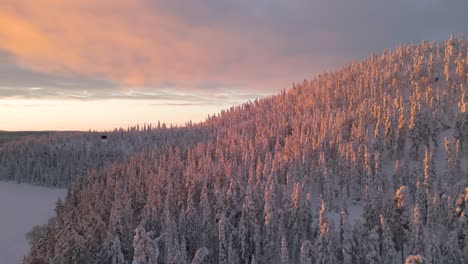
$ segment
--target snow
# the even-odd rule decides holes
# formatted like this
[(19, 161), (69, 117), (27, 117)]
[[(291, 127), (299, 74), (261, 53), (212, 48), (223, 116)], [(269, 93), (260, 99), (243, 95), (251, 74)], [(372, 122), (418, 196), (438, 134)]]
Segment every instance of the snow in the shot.
[[(361, 216), (362, 218), (363, 210), (361, 204), (351, 205), (351, 200), (348, 204), (349, 223), (354, 225), (354, 224)], [(329, 211), (328, 216), (333, 222), (334, 224), (335, 229), (338, 230), (340, 226), (340, 213), (335, 212), (333, 211)]]
[(31, 230), (33, 226), (38, 225), (46, 224), (48, 220), (53, 214), (56, 202), (59, 197), (65, 197), (66, 193), (66, 189), (54, 189), (23, 184), (19, 184), (7, 182), (0, 182), (0, 259), (2, 264), (12, 264), (21, 263), (23, 256), (28, 252), (28, 244), (24, 235)]

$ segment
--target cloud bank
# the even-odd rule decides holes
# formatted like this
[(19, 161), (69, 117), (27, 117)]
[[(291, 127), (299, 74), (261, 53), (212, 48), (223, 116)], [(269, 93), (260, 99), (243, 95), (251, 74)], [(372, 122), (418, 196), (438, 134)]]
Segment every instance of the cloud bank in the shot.
[(229, 96), (243, 95), (237, 99), (252, 98), (287, 88), (291, 82), (313, 77), (316, 73), (336, 67), (347, 61), (358, 59), (401, 43), (418, 42), (424, 39), (443, 40), (452, 33), (459, 34), (468, 31), (468, 0), (422, 0), (408, 1), (358, 0), (354, 1), (338, 0), (237, 0), (175, 0), (171, 1), (155, 0), (118, 0), (114, 1), (72, 0), (65, 1), (45, 0), (40, 3), (30, 0), (3, 0), (0, 9), (0, 98), (114, 99), (119, 98), (174, 100), (174, 104), (198, 104), (214, 93), (220, 98), (225, 91), (236, 91)]

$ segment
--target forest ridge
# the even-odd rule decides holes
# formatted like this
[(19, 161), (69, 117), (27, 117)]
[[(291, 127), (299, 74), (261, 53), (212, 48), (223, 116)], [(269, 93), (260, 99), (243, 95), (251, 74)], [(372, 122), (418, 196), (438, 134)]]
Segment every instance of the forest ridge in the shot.
[(0, 153), (0, 179), (38, 184), (69, 187), (67, 198), (57, 203), (56, 214), (47, 225), (35, 228), (31, 234), (31, 251), (23, 263), (194, 263), (299, 263), (304, 264), (349, 263), (466, 263), (468, 259), (468, 126), (467, 100), (468, 39), (453, 37), (440, 43), (426, 41), (397, 48), (345, 66), (341, 70), (322, 74), (309, 81), (304, 81), (277, 95), (230, 108), (198, 124), (187, 123), (186, 127), (167, 127), (163, 124), (133, 127), (106, 132), (107, 140), (97, 132), (56, 133), (45, 136), (24, 138), (4, 144)]

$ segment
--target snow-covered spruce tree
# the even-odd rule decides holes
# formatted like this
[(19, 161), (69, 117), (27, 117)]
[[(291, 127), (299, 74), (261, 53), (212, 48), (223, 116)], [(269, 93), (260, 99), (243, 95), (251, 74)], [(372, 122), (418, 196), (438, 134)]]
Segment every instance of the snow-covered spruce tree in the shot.
[(421, 204), (417, 203), (416, 204), (413, 211), (413, 218), (411, 239), (411, 243), (412, 253), (415, 255), (423, 255), (424, 253), (424, 236), (423, 221), (423, 217), (420, 209), (420, 205)]
[(270, 184), (270, 188), (267, 189), (264, 195), (264, 207), (265, 231), (266, 233), (264, 237), (264, 253), (265, 261), (270, 263), (274, 261), (278, 252), (277, 243), (277, 235), (276, 233), (278, 225), (277, 226), (276, 201), (276, 182), (273, 180)]
[(228, 242), (226, 236), (226, 230), (227, 226), (226, 219), (224, 215), (225, 214), (221, 214), (219, 218), (218, 225), (218, 252), (219, 252), (218, 256), (218, 260), (217, 262), (221, 264), (228, 264)]
[(440, 141), (440, 137), (441, 137), (440, 133), (441, 129), (440, 111), (439, 109), (435, 109), (432, 114), (432, 132), (431, 139), (433, 143), (434, 149), (439, 149)]
[(257, 262), (255, 256), (256, 255), (252, 255), (252, 257), (250, 263), (251, 264), (257, 264)]
[(286, 239), (283, 235), (281, 243), (281, 264), (288, 264), (289, 262), (288, 246), (287, 243)]
[(185, 237), (184, 238), (183, 236), (182, 241), (180, 245), (180, 248), (178, 257), (178, 261), (181, 263), (188, 263), (187, 246)]
[(380, 254), (380, 248), (379, 239), (378, 228), (377, 226), (370, 230), (368, 234), (368, 238), (366, 242), (367, 244), (367, 250), (365, 258), (366, 258), (366, 263), (373, 264), (381, 263), (382, 262)]
[(395, 193), (401, 186), (405, 186), (409, 185), (410, 179), (410, 171), (408, 163), (404, 160), (396, 160), (395, 165), (395, 172), (393, 176), (393, 181), (394, 189)]
[(397, 254), (395, 248), (393, 240), (393, 235), (391, 231), (390, 227), (387, 223), (386, 219), (381, 214), (380, 217), (380, 225), (381, 243), (381, 247), (380, 252), (382, 264), (393, 264), (397, 258)]
[[(201, 191), (199, 208), (201, 215), (201, 225), (202, 229), (209, 230), (213, 228), (213, 222), (212, 205), (209, 197), (207, 185), (205, 183)], [(210, 240), (212, 240), (212, 239), (214, 235), (209, 233), (202, 233), (201, 236), (201, 241), (203, 245), (209, 245), (211, 241), (211, 246), (214, 242)], [(218, 235), (216, 234), (215, 238)]]
[(435, 193), (432, 199), (428, 203), (427, 229), (426, 242), (426, 251), (425, 255), (429, 263), (437, 264), (442, 263), (441, 247), (440, 232), (447, 232), (442, 229), (447, 228), (439, 224), (440, 222), (440, 202), (438, 193)]
[(415, 205), (415, 208), (417, 205), (418, 211), (418, 217), (420, 217), (421, 218), (417, 220), (421, 220), (423, 225), (426, 221), (427, 215), (427, 198), (425, 190), (423, 184), (420, 180), (417, 180), (416, 183)]
[(241, 258), (244, 263), (249, 261), (251, 255), (255, 254), (259, 254), (261, 252), (255, 252), (256, 245), (257, 241), (255, 239), (255, 230), (258, 230), (259, 223), (255, 214), (256, 207), (253, 198), (253, 194), (250, 186), (247, 186), (246, 195), (241, 209), (242, 215), (239, 224), (240, 248)]
[(393, 232), (393, 237), (396, 250), (400, 252), (401, 256), (401, 261), (403, 262), (405, 258), (405, 252), (409, 238), (410, 230), (409, 204), (409, 197), (408, 188), (405, 186), (401, 186), (397, 191), (395, 195), (393, 209), (392, 213), (391, 224)]
[(447, 156), (447, 169), (445, 173), (446, 181), (445, 187), (446, 191), (450, 190), (452, 185), (456, 183), (462, 176), (462, 172), (460, 164), (459, 142), (455, 139), (450, 140), (445, 137), (445, 148)]
[(411, 255), (407, 257), (405, 261), (405, 264), (425, 264), (426, 262), (424, 258), (420, 255)]
[(132, 213), (128, 199), (126, 199), (126, 195), (124, 194), (121, 200), (114, 200), (111, 210), (109, 220), (111, 229), (111, 233), (115, 233), (119, 240), (122, 252), (127, 259), (129, 259), (132, 250), (132, 246), (133, 242), (132, 232), (130, 228), (130, 224)]
[(405, 108), (402, 97), (399, 97), (397, 102), (398, 112), (398, 119), (397, 140), (397, 144), (396, 157), (400, 157), (404, 154), (406, 146), (407, 133), (407, 124), (405, 114)]
[(133, 242), (133, 257), (132, 264), (144, 264), (157, 263), (159, 255), (159, 250), (158, 246), (157, 241), (150, 238), (151, 232), (147, 233), (143, 227), (140, 226), (135, 229), (135, 236)]
[(321, 205), (319, 213), (319, 235), (315, 243), (315, 253), (316, 258), (315, 263), (318, 264), (329, 264), (336, 263), (335, 251), (333, 237), (331, 233), (334, 230), (330, 230), (328, 220), (326, 216), (327, 211), (326, 210), (325, 201), (322, 199)]
[(460, 205), (460, 209), (457, 208), (457, 213), (459, 213), (459, 222), (462, 227), (463, 245), (462, 244), (463, 255), (465, 260), (468, 260), (468, 186), (465, 190), (464, 194), (460, 195), (459, 199), (463, 201)]
[(425, 151), (425, 156), (423, 166), (424, 179), (423, 183), (424, 187), (424, 193), (426, 202), (425, 203), (425, 207), (426, 215), (424, 219), (424, 223), (426, 223), (427, 217), (427, 212), (428, 202), (430, 198), (431, 198), (434, 191), (434, 184), (437, 179), (437, 177), (435, 165), (433, 156), (433, 152), (426, 148)]
[(468, 150), (468, 131), (467, 133), (468, 127), (468, 92), (465, 87), (468, 87), (468, 84), (465, 83), (465, 85), (461, 84), (461, 98), (458, 104), (460, 109), (460, 112), (457, 117), (455, 123), (454, 136), (460, 143), (461, 151), (467, 154)]
[(440, 245), (438, 237), (433, 234), (429, 234), (429, 238), (427, 242), (427, 246), (426, 253), (428, 263), (439, 264), (443, 263), (440, 249)]
[(209, 255), (209, 252), (207, 248), (203, 247), (196, 251), (195, 255), (191, 263), (192, 264), (202, 264), (206, 263), (207, 256)]
[(110, 240), (110, 236), (109, 239), (104, 244), (99, 253), (97, 258), (99, 263), (108, 264), (124, 264), (128, 263), (125, 259), (121, 249), (121, 246), (120, 241), (118, 236), (115, 236), (114, 239)]
[(352, 263), (365, 263), (366, 259), (367, 249), (368, 244), (367, 242), (368, 230), (366, 226), (365, 220), (363, 218), (359, 218), (354, 225), (353, 234), (353, 246)]
[[(420, 107), (419, 103), (416, 98), (411, 100), (412, 103), (410, 111), (410, 119), (408, 129), (409, 129), (410, 149), (410, 155), (413, 159), (418, 160), (420, 153), (420, 149), (423, 143), (422, 127), (421, 120), (421, 116), (419, 111)], [(419, 92), (418, 85), (415, 90), (416, 94), (413, 94), (414, 97), (421, 96), (417, 93)]]
[(446, 242), (445, 244), (444, 242), (442, 249), (441, 248), (442, 254), (442, 263), (449, 263), (460, 264), (464, 263), (464, 258), (463, 253), (460, 247), (459, 240), (459, 230), (455, 229), (448, 234), (448, 238)]
[(305, 238), (310, 238), (310, 233), (308, 230), (308, 226), (312, 220), (311, 214), (310, 195), (304, 195), (300, 184), (296, 183), (291, 191), (291, 195), (286, 198), (290, 201), (292, 205), (290, 210), (286, 209), (290, 215), (289, 219), (284, 223), (289, 231), (289, 240), (293, 244), (289, 244), (290, 251), (289, 258), (294, 260), (299, 258), (301, 243)]
[(312, 243), (308, 240), (307, 240), (303, 242), (300, 251), (300, 258), (299, 263), (302, 264), (307, 264), (314, 263), (314, 255), (313, 251), (314, 251)]
[(369, 166), (367, 177), (368, 178), (365, 190), (363, 204), (364, 210), (363, 214), (369, 229), (371, 229), (379, 223), (379, 216), (381, 212), (382, 204), (382, 196), (381, 194), (384, 188), (383, 183), (384, 176), (383, 175), (381, 161), (381, 156), (379, 152), (375, 152), (373, 156), (374, 157), (372, 165), (368, 165), (373, 167), (371, 169)]
[(352, 227), (350, 223), (349, 222), (349, 218), (346, 201), (345, 203), (344, 201), (342, 210), (340, 216), (340, 244), (341, 246), (340, 259), (343, 264), (351, 264), (352, 262), (353, 248)]

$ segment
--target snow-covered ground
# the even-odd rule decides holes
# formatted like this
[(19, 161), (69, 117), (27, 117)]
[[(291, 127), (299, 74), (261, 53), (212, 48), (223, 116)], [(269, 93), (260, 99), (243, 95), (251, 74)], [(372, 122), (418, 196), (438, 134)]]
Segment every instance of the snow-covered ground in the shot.
[(26, 233), (30, 231), (33, 226), (46, 223), (53, 213), (57, 199), (66, 195), (66, 189), (57, 189), (5, 182), (0, 182), (0, 263), (5, 264), (14, 264), (21, 263), (23, 256), (28, 252), (28, 245), (25, 236)]

